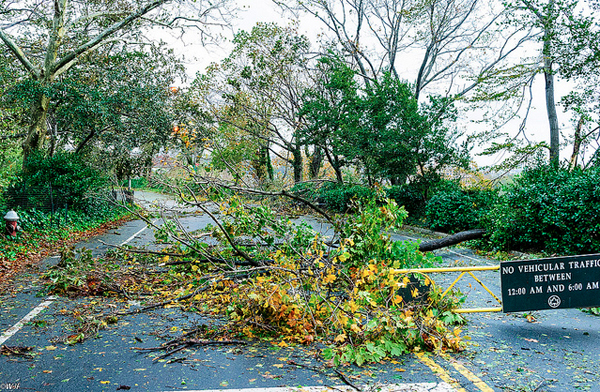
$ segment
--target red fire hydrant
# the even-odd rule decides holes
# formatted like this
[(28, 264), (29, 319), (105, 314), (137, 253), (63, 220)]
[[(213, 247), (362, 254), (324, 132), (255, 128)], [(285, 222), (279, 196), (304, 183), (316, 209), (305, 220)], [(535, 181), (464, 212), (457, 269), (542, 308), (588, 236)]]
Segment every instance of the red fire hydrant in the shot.
[(17, 222), (18, 222), (19, 218), (18, 214), (15, 211), (11, 210), (4, 216), (4, 219), (6, 223), (5, 227), (6, 231), (7, 234), (12, 237), (15, 237), (17, 232), (19, 229)]

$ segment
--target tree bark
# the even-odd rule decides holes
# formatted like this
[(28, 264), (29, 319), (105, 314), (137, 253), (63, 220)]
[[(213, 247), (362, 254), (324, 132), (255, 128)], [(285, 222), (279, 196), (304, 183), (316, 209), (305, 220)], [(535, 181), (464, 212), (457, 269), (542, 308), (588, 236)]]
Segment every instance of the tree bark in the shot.
[(446, 247), (457, 244), (464, 241), (482, 238), (486, 231), (485, 229), (475, 229), (457, 233), (444, 238), (428, 241), (420, 244), (419, 249), (421, 252), (425, 252), (434, 250)]
[(584, 122), (584, 117), (582, 116), (578, 122), (577, 126), (575, 130), (572, 155), (570, 161), (569, 167), (569, 171), (573, 171), (577, 166), (579, 154), (581, 146), (583, 139), (581, 135)]
[(302, 182), (303, 178), (303, 160), (301, 148), (300, 146), (296, 146), (292, 151), (293, 158), (292, 167), (293, 167), (294, 183)]
[(32, 152), (41, 150), (44, 144), (47, 132), (46, 120), (49, 107), (50, 99), (43, 93), (39, 93), (39, 94), (32, 106), (31, 113), (31, 123), (29, 128), (27, 138), (22, 142), (23, 154), (23, 160), (26, 161), (28, 157)]
[[(560, 141), (558, 120), (557, 116), (554, 89), (554, 82), (553, 65), (551, 49), (552, 29), (552, 15), (548, 14), (544, 19), (543, 55), (544, 61), (545, 94), (547, 113), (550, 131), (550, 149), (549, 160), (551, 165), (558, 166), (559, 160)], [(554, 11), (554, 0), (549, 0), (549, 6), (550, 12)]]
[(324, 159), (323, 152), (322, 148), (318, 146), (314, 146), (315, 149), (311, 157), (309, 168), (309, 177), (311, 180), (319, 178), (319, 173)]

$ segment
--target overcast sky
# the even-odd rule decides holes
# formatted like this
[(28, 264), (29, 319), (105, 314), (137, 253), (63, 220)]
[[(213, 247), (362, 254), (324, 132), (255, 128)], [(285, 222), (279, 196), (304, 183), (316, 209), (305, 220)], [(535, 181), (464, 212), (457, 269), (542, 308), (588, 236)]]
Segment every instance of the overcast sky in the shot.
[[(232, 21), (231, 30), (220, 30), (214, 27), (213, 32), (223, 34), (225, 38), (216, 44), (211, 44), (204, 46), (199, 44), (193, 34), (189, 34), (183, 38), (184, 45), (180, 43), (174, 44), (180, 54), (184, 55), (189, 77), (192, 78), (198, 71), (202, 72), (210, 63), (219, 61), (227, 56), (232, 48), (230, 41), (234, 33), (243, 30), (249, 31), (259, 22), (275, 22), (282, 26), (286, 26), (289, 22), (288, 18), (282, 16), (280, 11), (272, 0), (236, 0), (239, 10), (237, 14), (237, 18)], [(300, 32), (307, 35), (311, 39), (316, 36), (310, 33), (310, 27), (305, 23), (301, 27)], [(315, 30), (320, 28), (314, 21), (312, 24)], [(309, 18), (303, 22), (310, 22)]]

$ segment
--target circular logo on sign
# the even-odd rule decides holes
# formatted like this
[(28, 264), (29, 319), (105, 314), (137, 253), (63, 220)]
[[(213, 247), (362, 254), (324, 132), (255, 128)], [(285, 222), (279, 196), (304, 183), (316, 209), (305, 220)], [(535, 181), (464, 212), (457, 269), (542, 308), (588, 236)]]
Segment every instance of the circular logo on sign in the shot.
[(549, 306), (552, 308), (557, 308), (560, 306), (561, 302), (561, 298), (557, 295), (553, 295), (549, 297), (548, 302)]

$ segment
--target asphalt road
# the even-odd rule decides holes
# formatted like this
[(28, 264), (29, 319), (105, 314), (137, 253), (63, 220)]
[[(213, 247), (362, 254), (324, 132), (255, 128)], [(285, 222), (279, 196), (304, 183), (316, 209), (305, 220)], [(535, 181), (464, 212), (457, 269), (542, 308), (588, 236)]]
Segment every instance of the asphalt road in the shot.
[[(33, 347), (29, 357), (11, 355), (0, 357), (0, 390), (16, 387), (39, 391), (97, 391), (132, 390), (148, 391), (211, 390), (312, 386), (319, 387), (343, 384), (335, 370), (321, 368), (315, 347), (282, 348), (266, 343), (238, 346), (210, 347), (187, 350), (166, 359), (154, 360), (161, 352), (142, 352), (131, 349), (154, 347), (194, 326), (220, 322), (173, 308), (122, 317), (96, 338), (71, 346), (60, 343), (60, 338), (69, 334), (71, 312), (84, 309), (104, 310), (108, 307), (134, 307), (140, 304), (99, 297), (70, 299), (41, 296), (37, 275), (58, 259), (50, 258), (36, 269), (16, 278), (13, 291), (0, 294), (0, 343), (9, 347)], [(567, 309), (518, 314), (488, 313), (467, 315), (465, 334), (471, 337), (469, 348), (459, 355), (426, 357), (407, 355), (395, 363), (379, 364), (361, 367), (338, 368), (352, 384), (364, 386), (393, 385), (395, 390), (428, 391), (495, 391), (572, 391), (579, 390), (600, 391), (600, 319), (576, 309)], [(107, 248), (105, 244), (147, 244), (153, 240), (152, 233), (142, 221), (132, 221), (113, 231), (79, 245), (101, 255)], [(476, 256), (469, 250), (454, 248), (437, 252), (447, 265), (495, 265), (497, 261)], [(473, 278), (465, 277), (457, 284), (468, 296), (466, 307), (494, 306), (494, 299), (482, 290)], [(499, 272), (484, 272), (477, 274), (492, 291), (500, 295)], [(207, 216), (193, 215), (182, 220), (187, 226), (200, 227), (208, 223)], [(449, 284), (455, 276), (431, 276), (440, 285)], [(307, 222), (320, 230), (327, 230), (328, 226), (309, 218)], [(178, 207), (168, 200), (162, 200), (173, 208)], [(33, 310), (40, 312), (27, 319)], [(401, 235), (396, 239), (410, 239)]]

